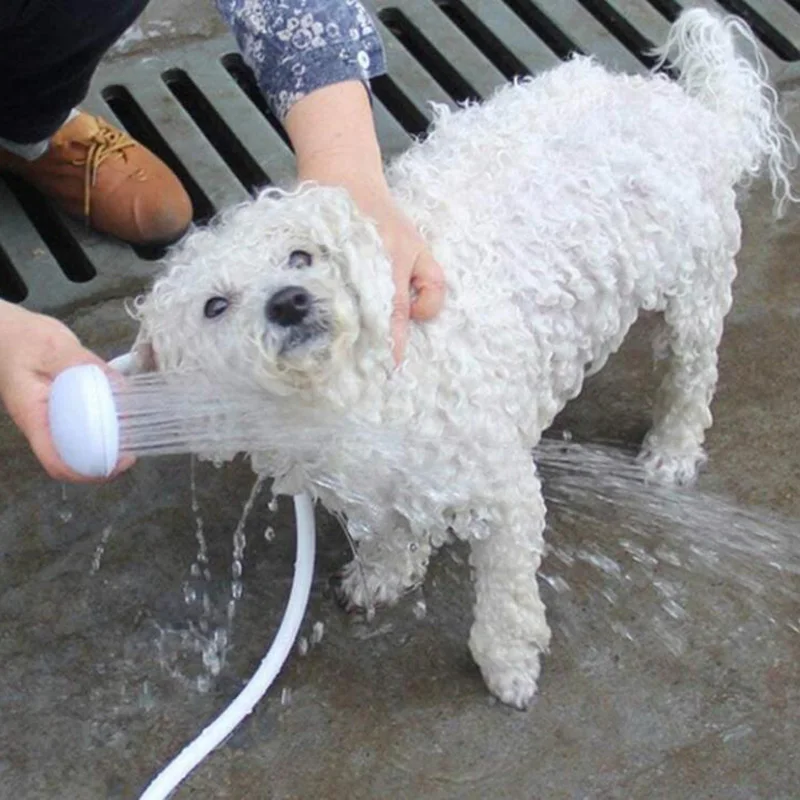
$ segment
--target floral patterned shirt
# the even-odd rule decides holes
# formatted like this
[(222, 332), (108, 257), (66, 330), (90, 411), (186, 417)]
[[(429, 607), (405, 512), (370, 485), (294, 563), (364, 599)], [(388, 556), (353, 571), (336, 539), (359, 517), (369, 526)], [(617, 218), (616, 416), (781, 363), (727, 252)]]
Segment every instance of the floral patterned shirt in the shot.
[(245, 62), (253, 71), (260, 87), (272, 109), (281, 121), (295, 102), (315, 89), (346, 80), (367, 80), (385, 72), (385, 53), (374, 22), (359, 0), (216, 0), (217, 7), (234, 34)]

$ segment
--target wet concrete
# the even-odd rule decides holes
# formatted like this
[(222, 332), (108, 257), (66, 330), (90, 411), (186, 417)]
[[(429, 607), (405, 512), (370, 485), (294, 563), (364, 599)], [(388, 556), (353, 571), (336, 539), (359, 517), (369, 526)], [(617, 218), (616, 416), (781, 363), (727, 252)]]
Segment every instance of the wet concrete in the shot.
[[(466, 650), (471, 595), (463, 548), (439, 554), (423, 591), (368, 621), (342, 613), (328, 593), (328, 578), (348, 557), (348, 546), (336, 524), (320, 513), (319, 559), (303, 635), (323, 621), (325, 637), (304, 656), (294, 654), (265, 702), (176, 794), (179, 798), (555, 798), (796, 798), (800, 793), (800, 637), (785, 624), (799, 622), (800, 606), (766, 585), (762, 603), (774, 613), (775, 625), (752, 613), (740, 585), (678, 569), (668, 575), (689, 598), (680, 630), (683, 651), (676, 655), (655, 636), (652, 623), (663, 615), (647, 586), (620, 592), (612, 609), (602, 595), (604, 576), (595, 570), (569, 570), (551, 555), (542, 571), (569, 582), (569, 592), (543, 588), (555, 634), (535, 706), (524, 714), (500, 706), (489, 697)], [(188, 458), (145, 460), (112, 485), (63, 489), (44, 478), (16, 431), (0, 416), (0, 711), (0, 798), (135, 798), (155, 772), (231, 700), (257, 666), (281, 615), (291, 577), (293, 550), (290, 502), (284, 498), (273, 514), (262, 496), (248, 525), (243, 597), (238, 605), (227, 662), (204, 693), (196, 684), (204, 671), (189, 630), (203, 619), (196, 603), (187, 605), (183, 591), (197, 554)], [(800, 226), (797, 211), (780, 224), (769, 220), (769, 194), (759, 184), (745, 209), (745, 242), (734, 308), (725, 333), (709, 463), (699, 488), (727, 495), (743, 507), (766, 507), (800, 520), (797, 447), (800, 362), (798, 253)], [(637, 442), (646, 428), (654, 381), (646, 320), (557, 423), (581, 439)], [(211, 618), (222, 618), (230, 589), (231, 536), (253, 480), (245, 464), (218, 469), (200, 464), (197, 476), (200, 509), (209, 546)], [(128, 348), (134, 330), (119, 300), (80, 309), (66, 320), (88, 345), (109, 358)], [(549, 540), (555, 546), (590, 547), (620, 540), (616, 523), (599, 510), (577, 523), (554, 512)], [(787, 87), (795, 129), (800, 125), (800, 91)], [(635, 563), (611, 545), (621, 569), (635, 572)], [(612, 618), (625, 623), (630, 639), (608, 626)], [(271, 543), (262, 535), (269, 525), (277, 532)], [(428, 613), (417, 614), (423, 595)]]

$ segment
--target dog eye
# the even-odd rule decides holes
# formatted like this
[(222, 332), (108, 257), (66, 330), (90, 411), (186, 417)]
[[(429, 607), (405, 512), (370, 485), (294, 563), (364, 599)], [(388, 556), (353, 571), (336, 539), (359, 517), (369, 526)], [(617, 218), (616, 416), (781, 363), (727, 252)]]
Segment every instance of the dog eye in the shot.
[(299, 269), (306, 268), (311, 266), (313, 259), (311, 254), (303, 250), (295, 250), (290, 253), (288, 261), (288, 265), (290, 268)]
[(204, 316), (209, 319), (217, 317), (224, 313), (229, 306), (229, 302), (225, 297), (217, 296), (209, 299), (206, 303), (204, 309)]

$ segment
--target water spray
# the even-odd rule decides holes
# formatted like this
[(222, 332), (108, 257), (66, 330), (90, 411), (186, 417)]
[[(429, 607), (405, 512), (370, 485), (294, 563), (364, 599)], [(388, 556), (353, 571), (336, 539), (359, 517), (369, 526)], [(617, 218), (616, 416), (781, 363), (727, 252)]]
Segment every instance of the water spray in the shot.
[[(67, 466), (85, 477), (103, 478), (112, 475), (122, 453), (189, 452), (205, 441), (201, 431), (220, 406), (212, 400), (205, 404), (186, 382), (178, 388), (158, 376), (134, 376), (117, 379), (96, 365), (81, 365), (62, 372), (53, 383), (49, 400), (49, 418), (51, 433), (57, 452)], [(294, 644), (308, 604), (314, 571), (315, 547), (314, 505), (307, 493), (294, 496), (296, 531), (296, 552), (293, 582), (283, 618), (273, 641), (257, 670), (240, 693), (223, 712), (176, 756), (147, 787), (140, 800), (163, 800), (220, 744), (228, 737), (262, 699), (279, 673)], [(126, 356), (110, 365), (123, 369), (129, 364)], [(196, 437), (190, 439), (192, 429)]]

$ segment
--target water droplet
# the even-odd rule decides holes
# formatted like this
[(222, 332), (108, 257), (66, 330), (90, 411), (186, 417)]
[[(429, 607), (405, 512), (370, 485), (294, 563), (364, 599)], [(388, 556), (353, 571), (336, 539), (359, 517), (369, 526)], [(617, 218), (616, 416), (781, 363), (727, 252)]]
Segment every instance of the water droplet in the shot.
[(156, 706), (156, 701), (153, 695), (152, 689), (149, 681), (145, 680), (142, 685), (139, 703), (143, 710), (148, 711), (152, 710)]
[(273, 496), (270, 501), (268, 505), (268, 510), (272, 513), (278, 512), (279, 502), (277, 496)]
[(63, 509), (58, 512), (59, 519), (60, 519), (62, 523), (67, 523), (71, 521), (73, 517), (73, 512), (69, 509)]
[(421, 620), (425, 618), (427, 614), (427, 606), (425, 600), (417, 600), (414, 605), (413, 610), (414, 615), (416, 619)]
[(297, 648), (298, 654), (302, 657), (307, 655), (309, 648), (309, 640), (303, 636), (298, 639), (297, 644)]
[(686, 611), (680, 604), (675, 601), (670, 599), (663, 603), (662, 607), (672, 618), (678, 620), (686, 618)]
[(92, 564), (90, 570), (90, 574), (94, 574), (99, 571), (106, 546), (110, 537), (112, 530), (112, 526), (108, 526), (102, 531), (100, 541), (96, 549), (92, 560)]
[(571, 566), (575, 564), (575, 559), (573, 555), (566, 550), (562, 548), (557, 548), (553, 547), (552, 552), (553, 556), (557, 558), (560, 561), (566, 566)]
[(562, 593), (570, 590), (570, 587), (567, 581), (561, 576), (551, 576), (540, 572), (539, 574), (541, 578), (557, 592)]
[(672, 655), (679, 657), (683, 655), (686, 645), (682, 638), (676, 633), (668, 629), (666, 625), (662, 619), (657, 617), (653, 619), (652, 628), (661, 642)]
[(321, 642), (324, 634), (324, 624), (322, 621), (318, 621), (313, 624), (312, 630), (311, 641), (312, 645), (316, 645)]
[(191, 566), (190, 570), (190, 574), (194, 577), (199, 577), (201, 573), (201, 568), (198, 562), (194, 562)]
[(609, 557), (599, 553), (593, 553), (586, 551), (580, 551), (576, 554), (579, 559), (596, 567), (608, 575), (617, 576), (621, 575), (621, 570), (619, 564)]
[(231, 573), (234, 580), (237, 580), (241, 578), (243, 569), (242, 568), (242, 563), (238, 560), (234, 560), (231, 567)]
[(674, 552), (663, 547), (657, 547), (654, 552), (656, 557), (661, 561), (675, 567), (681, 567), (681, 562), (679, 556)]
[(243, 590), (243, 585), (241, 581), (236, 581), (232, 583), (231, 592), (233, 599), (237, 600), (241, 598)]
[(753, 729), (750, 725), (743, 723), (725, 731), (721, 734), (723, 742), (727, 743), (733, 741), (747, 737), (753, 733)]
[(204, 665), (212, 676), (218, 675), (220, 671), (220, 662), (218, 654), (215, 649), (208, 647), (203, 650), (202, 659)]
[(616, 604), (617, 600), (617, 594), (611, 588), (606, 588), (601, 591), (601, 595), (612, 605)]
[(631, 634), (623, 624), (616, 621), (612, 621), (610, 626), (613, 631), (628, 640), (633, 641), (633, 637)]
[(275, 530), (270, 526), (268, 526), (265, 531), (264, 536), (265, 540), (269, 543), (273, 541), (275, 536)]

